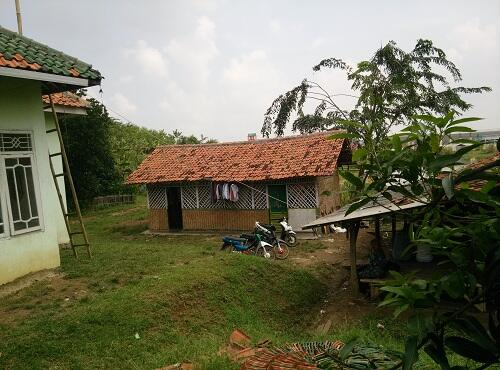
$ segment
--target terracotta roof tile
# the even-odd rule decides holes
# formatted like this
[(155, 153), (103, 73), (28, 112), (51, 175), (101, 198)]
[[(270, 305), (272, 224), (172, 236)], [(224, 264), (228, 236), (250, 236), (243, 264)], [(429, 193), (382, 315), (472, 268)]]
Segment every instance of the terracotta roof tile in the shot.
[[(497, 153), (491, 156), (465, 166), (463, 170), (474, 170), (494, 162), (497, 160), (500, 160), (500, 152)], [(468, 181), (467, 184), (469, 189), (476, 190), (481, 190), (487, 183), (487, 181), (482, 179), (475, 179), (477, 180)], [(500, 186), (498, 183), (497, 186)]]
[[(69, 92), (63, 92), (61, 93), (56, 93), (52, 94), (52, 98), (55, 105), (71, 107), (80, 108), (87, 108), (88, 104), (87, 100), (81, 98), (77, 95)], [(48, 95), (42, 95), (42, 101), (46, 104), (50, 104), (49, 97)]]
[(488, 164), (492, 163), (497, 160), (500, 159), (500, 152), (497, 152), (497, 153), (491, 156), (487, 157), (475, 162), (469, 164), (464, 167), (464, 169), (471, 169), (471, 170), (479, 168)]
[(342, 139), (329, 140), (330, 132), (295, 136), (282, 138), (251, 141), (210, 144), (186, 145), (169, 145), (156, 148), (129, 177), (127, 182), (131, 184), (206, 180), (221, 181), (249, 181), (274, 180), (297, 177), (332, 175), (340, 163), (350, 158), (348, 142)]
[(0, 67), (4, 67), (34, 71), (58, 75), (83, 78), (88, 79), (90, 85), (98, 84), (102, 78), (101, 74), (90, 65), (66, 54), (11, 31), (0, 26)]

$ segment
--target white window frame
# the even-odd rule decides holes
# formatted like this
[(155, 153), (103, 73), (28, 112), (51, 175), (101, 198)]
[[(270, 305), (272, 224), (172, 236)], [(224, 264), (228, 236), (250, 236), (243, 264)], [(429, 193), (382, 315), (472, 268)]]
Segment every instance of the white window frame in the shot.
[[(3, 234), (0, 234), (0, 238), (7, 238), (36, 231), (44, 230), (40, 186), (37, 163), (35, 154), (34, 139), (34, 135), (32, 131), (20, 130), (0, 130), (0, 133), (9, 134), (26, 134), (30, 135), (31, 143), (31, 150), (13, 151), (0, 152), (0, 206), (2, 210), (2, 214), (4, 229)], [(14, 222), (12, 214), (12, 205), (10, 201), (10, 196), (7, 178), (7, 173), (5, 163), (6, 158), (21, 158), (23, 157), (29, 157), (31, 162), (31, 167), (33, 179), (33, 185), (35, 193), (35, 199), (38, 215), (39, 225), (16, 231), (14, 228)]]

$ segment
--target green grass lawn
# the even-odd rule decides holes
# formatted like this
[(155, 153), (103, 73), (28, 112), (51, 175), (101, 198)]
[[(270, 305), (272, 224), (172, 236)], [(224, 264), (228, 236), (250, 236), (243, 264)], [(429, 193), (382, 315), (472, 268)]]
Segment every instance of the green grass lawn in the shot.
[[(238, 369), (238, 365), (216, 354), (234, 328), (241, 328), (255, 340), (269, 338), (275, 343), (304, 340), (331, 339), (347, 340), (356, 334), (366, 342), (378, 343), (389, 348), (400, 349), (405, 334), (402, 325), (376, 312), (354, 323), (333, 329), (327, 335), (319, 336), (312, 330), (312, 322), (317, 317), (321, 303), (331, 288), (325, 275), (293, 265), (290, 261), (272, 261), (244, 255), (222, 253), (218, 251), (220, 243), (218, 238), (198, 236), (151, 236), (140, 234), (146, 227), (145, 200), (141, 197), (136, 205), (90, 212), (85, 216), (95, 258), (88, 260), (82, 248), (80, 260), (74, 259), (70, 250), (61, 250), (61, 271), (63, 277), (39, 282), (17, 294), (0, 299), (0, 369), (152, 369), (185, 360), (193, 361), (202, 369)], [(382, 318), (386, 324), (386, 331), (380, 332), (375, 326)], [(424, 358), (421, 368), (433, 368)]]

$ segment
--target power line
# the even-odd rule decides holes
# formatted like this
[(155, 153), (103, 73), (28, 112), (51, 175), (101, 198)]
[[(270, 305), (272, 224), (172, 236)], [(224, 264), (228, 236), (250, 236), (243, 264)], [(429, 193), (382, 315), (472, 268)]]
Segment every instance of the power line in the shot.
[(87, 92), (90, 97), (95, 99), (99, 101), (100, 100), (101, 104), (108, 110), (114, 113), (123, 119), (128, 123), (132, 123), (134, 122), (124, 115), (113, 109), (107, 104), (104, 103), (104, 100), (102, 90), (100, 99), (97, 97), (92, 94), (89, 93), (87, 89)]

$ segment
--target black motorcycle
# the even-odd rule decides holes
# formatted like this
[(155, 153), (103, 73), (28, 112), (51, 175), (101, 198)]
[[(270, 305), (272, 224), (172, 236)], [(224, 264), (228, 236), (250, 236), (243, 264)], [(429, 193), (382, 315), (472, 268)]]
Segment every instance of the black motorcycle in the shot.
[(281, 239), (276, 236), (276, 226), (269, 224), (261, 224), (256, 221), (255, 226), (254, 233), (259, 234), (262, 240), (272, 245), (274, 253), (274, 257), (278, 259), (286, 259), (289, 254), (289, 248), (288, 243)]

